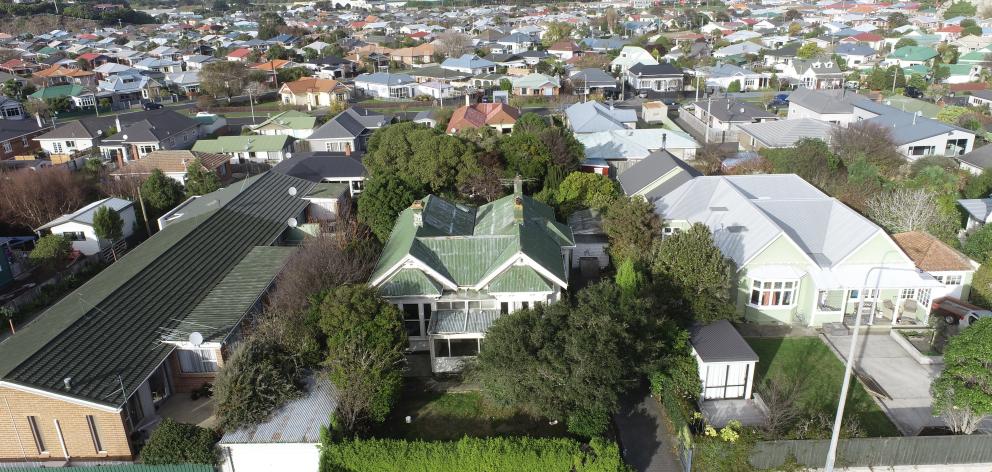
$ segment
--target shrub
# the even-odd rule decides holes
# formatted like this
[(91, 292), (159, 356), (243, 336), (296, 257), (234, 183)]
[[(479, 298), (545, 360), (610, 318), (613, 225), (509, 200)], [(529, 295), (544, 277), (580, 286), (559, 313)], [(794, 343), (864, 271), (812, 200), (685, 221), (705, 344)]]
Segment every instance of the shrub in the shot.
[(214, 392), (217, 398), (216, 414), (223, 428), (231, 429), (263, 422), (273, 410), (289, 400), (299, 395), (302, 390), (301, 374), (296, 361), (284, 348), (272, 342), (263, 340), (249, 339), (239, 347), (217, 377)]
[(171, 419), (164, 419), (154, 431), (140, 453), (140, 463), (155, 465), (180, 464), (208, 464), (213, 465), (217, 463), (217, 458), (213, 448), (219, 437), (212, 431), (195, 425), (179, 423)]
[(419, 470), (436, 472), (489, 471), (514, 472), (549, 471), (601, 472), (615, 472), (628, 470), (621, 460), (618, 446), (614, 443), (593, 439), (587, 447), (574, 440), (562, 438), (497, 437), (491, 438), (466, 438), (454, 442), (430, 442), (383, 439), (355, 440), (322, 445), (320, 472), (354, 471), (373, 472), (400, 472)]
[(61, 235), (50, 234), (41, 238), (36, 242), (35, 247), (29, 254), (29, 260), (34, 264), (47, 270), (55, 270), (59, 264), (67, 259), (72, 248), (70, 241)]

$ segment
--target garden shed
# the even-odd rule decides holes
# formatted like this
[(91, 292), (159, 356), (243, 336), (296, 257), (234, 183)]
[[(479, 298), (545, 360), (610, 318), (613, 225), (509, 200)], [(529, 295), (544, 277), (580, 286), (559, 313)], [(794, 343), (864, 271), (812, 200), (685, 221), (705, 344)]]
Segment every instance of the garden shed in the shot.
[(756, 354), (729, 321), (721, 320), (707, 325), (698, 325), (691, 330), (691, 342), (693, 353), (697, 360), (702, 387), (702, 399), (707, 400), (738, 399), (750, 399), (752, 394), (752, 386), (755, 368), (758, 358)]

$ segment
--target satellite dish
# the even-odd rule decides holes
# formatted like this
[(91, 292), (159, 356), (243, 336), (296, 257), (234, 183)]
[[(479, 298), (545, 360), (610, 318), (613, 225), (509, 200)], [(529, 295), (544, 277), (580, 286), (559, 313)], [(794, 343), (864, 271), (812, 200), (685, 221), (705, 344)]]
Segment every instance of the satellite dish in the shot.
[(296, 196), (298, 192), (295, 186), (288, 188), (288, 192), (290, 196)]
[(298, 223), (297, 219), (295, 218), (289, 218), (287, 222), (287, 224), (291, 227), (297, 227)]
[(125, 140), (129, 139), (128, 138), (128, 137), (126, 134), (121, 137)]
[(189, 336), (188, 340), (191, 345), (196, 346), (200, 346), (203, 342), (203, 335), (199, 332), (192, 332)]
[(287, 152), (286, 154), (286, 158), (289, 159), (293, 158), (292, 157), (292, 152)]

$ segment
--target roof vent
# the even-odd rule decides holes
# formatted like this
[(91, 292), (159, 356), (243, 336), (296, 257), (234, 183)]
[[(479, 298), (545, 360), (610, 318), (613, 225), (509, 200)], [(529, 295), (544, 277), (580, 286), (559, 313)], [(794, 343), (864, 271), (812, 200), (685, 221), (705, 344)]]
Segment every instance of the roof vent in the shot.
[(63, 379), (63, 381), (66, 391), (71, 390), (71, 377), (67, 377)]
[(745, 230), (745, 226), (739, 225), (732, 225), (734, 226), (729, 226), (726, 228), (728, 232), (733, 233), (740, 233), (744, 231)]
[(723, 206), (712, 206), (714, 207), (709, 207), (709, 210), (715, 212), (724, 212), (728, 211), (728, 208)]

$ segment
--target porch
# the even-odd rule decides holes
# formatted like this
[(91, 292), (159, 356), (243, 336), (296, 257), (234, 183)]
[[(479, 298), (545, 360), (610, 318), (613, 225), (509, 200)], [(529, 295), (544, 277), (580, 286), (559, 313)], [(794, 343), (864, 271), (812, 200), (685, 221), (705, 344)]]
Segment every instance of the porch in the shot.
[(859, 267), (861, 268), (835, 270), (813, 275), (817, 288), (812, 306), (813, 320), (811, 324), (820, 325), (833, 322), (841, 322), (852, 326), (860, 312), (862, 326), (927, 326), (934, 292), (940, 295), (943, 284), (929, 275), (914, 268), (893, 267), (889, 268)]
[(464, 309), (462, 310), (438, 310), (430, 320), (428, 333), (429, 337), (431, 368), (432, 373), (453, 373), (461, 371), (465, 363), (479, 354), (486, 330), (501, 316), (501, 309)]

